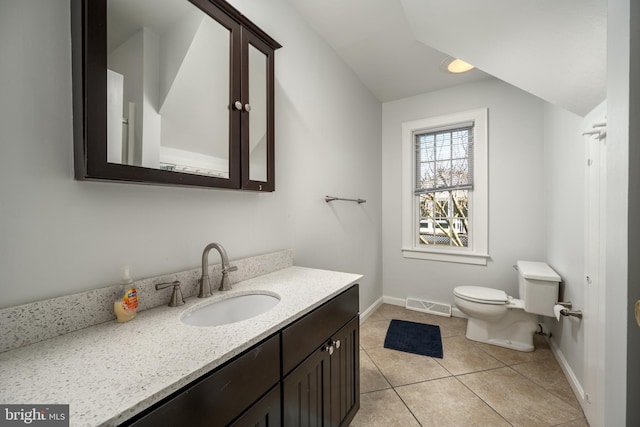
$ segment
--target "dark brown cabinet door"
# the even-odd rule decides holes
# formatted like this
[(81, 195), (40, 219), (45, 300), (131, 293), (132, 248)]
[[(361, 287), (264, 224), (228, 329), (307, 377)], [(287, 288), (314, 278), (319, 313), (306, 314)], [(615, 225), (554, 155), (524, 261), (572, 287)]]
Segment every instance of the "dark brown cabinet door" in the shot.
[(274, 48), (249, 31), (242, 29), (242, 63), (246, 65), (242, 69), (242, 114), (241, 151), (242, 189), (258, 191), (275, 191), (274, 128), (275, 95), (274, 84)]
[(348, 425), (359, 408), (359, 319), (357, 315), (299, 366), (288, 375), (283, 382), (284, 427), (335, 427)]
[(264, 397), (243, 414), (240, 418), (231, 424), (230, 427), (281, 427), (281, 400), (280, 395), (281, 389), (279, 384)]
[(330, 373), (331, 383), (331, 426), (335, 427), (343, 425), (348, 425), (359, 408), (360, 401), (359, 388), (359, 317), (357, 316), (333, 336), (332, 341), (334, 351), (330, 358), (331, 369)]
[(325, 346), (317, 350), (306, 360), (286, 377), (283, 382), (283, 427), (318, 427), (329, 426), (330, 404), (330, 356)]

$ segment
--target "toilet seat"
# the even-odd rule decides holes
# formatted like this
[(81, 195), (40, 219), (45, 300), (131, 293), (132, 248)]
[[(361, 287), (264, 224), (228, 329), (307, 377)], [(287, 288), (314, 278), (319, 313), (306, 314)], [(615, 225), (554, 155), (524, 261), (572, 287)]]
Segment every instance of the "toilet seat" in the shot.
[(509, 301), (509, 297), (504, 291), (496, 289), (477, 286), (460, 286), (455, 288), (453, 292), (455, 296), (468, 301), (482, 304), (495, 305), (506, 305)]

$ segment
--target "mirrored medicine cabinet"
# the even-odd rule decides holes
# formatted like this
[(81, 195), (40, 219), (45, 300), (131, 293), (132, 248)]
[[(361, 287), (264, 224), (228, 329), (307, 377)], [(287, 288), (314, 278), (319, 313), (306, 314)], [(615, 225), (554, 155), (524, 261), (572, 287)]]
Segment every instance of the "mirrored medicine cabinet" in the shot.
[(71, 0), (72, 26), (75, 178), (82, 180), (108, 180), (263, 191), (274, 191), (274, 52), (280, 45), (224, 0)]

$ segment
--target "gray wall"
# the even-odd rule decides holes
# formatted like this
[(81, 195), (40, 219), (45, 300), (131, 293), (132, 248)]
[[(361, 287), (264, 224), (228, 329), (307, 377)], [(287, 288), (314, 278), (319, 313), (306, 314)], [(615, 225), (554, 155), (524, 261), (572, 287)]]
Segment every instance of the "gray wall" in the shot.
[[(512, 266), (519, 260), (545, 261), (544, 230), (546, 226), (541, 213), (545, 208), (543, 202), (543, 101), (495, 78), (383, 104), (383, 271), (384, 295), (396, 298), (414, 297), (439, 302), (453, 304), (453, 288), (463, 284), (485, 286), (503, 289), (511, 295), (517, 295), (517, 275)], [(401, 153), (401, 122), (487, 107), (489, 111), (489, 250), (490, 258), (486, 266), (420, 260), (403, 258), (401, 251), (402, 238), (401, 203), (402, 170)]]
[[(583, 129), (589, 129), (597, 121), (601, 121), (605, 118), (604, 103), (587, 118), (583, 118), (566, 110), (547, 103), (544, 110), (544, 156), (545, 162), (544, 171), (545, 206), (544, 221), (549, 225), (545, 228), (546, 260), (562, 278), (560, 289), (560, 297), (562, 301), (571, 301), (576, 310), (590, 311), (585, 304), (584, 275), (585, 271), (585, 194), (586, 188), (585, 173), (585, 149), (587, 137), (582, 136)], [(582, 390), (585, 386), (585, 321), (562, 317), (559, 322), (554, 318), (545, 318), (545, 325), (553, 333), (552, 341), (575, 382), (579, 395), (586, 391), (595, 396), (597, 390)]]
[[(238, 0), (231, 2), (284, 46), (276, 54), (276, 193), (266, 194), (221, 190), (75, 181), (73, 177), (69, 0), (5, 0), (0, 3), (0, 163), (0, 308), (119, 283), (122, 266), (129, 265), (134, 279), (198, 267), (203, 247), (212, 240), (223, 244), (232, 259), (293, 247), (296, 264), (365, 274), (361, 284), (361, 307), (369, 307), (381, 294), (380, 243), (380, 126), (381, 106), (352, 73), (284, 1), (255, 2)], [(322, 198), (328, 193), (368, 199), (365, 205), (327, 205)]]
[[(562, 278), (560, 293), (562, 301), (571, 301), (576, 309), (584, 310), (584, 239), (585, 226), (584, 221), (585, 191), (585, 139), (581, 134), (586, 126), (582, 117), (561, 108), (545, 103), (544, 114), (544, 195), (540, 217), (544, 224), (546, 261)], [(563, 317), (559, 322), (554, 318), (545, 318), (545, 323), (553, 335), (552, 339), (578, 382), (578, 387), (583, 387), (584, 377), (584, 333), (583, 322)]]

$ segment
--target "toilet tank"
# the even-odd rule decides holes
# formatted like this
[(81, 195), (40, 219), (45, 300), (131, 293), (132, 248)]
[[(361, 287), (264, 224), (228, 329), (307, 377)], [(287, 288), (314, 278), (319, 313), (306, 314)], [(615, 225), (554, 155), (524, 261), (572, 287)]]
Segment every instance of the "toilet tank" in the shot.
[(548, 265), (542, 262), (521, 261), (517, 261), (519, 292), (520, 299), (524, 300), (524, 310), (530, 313), (553, 317), (554, 316), (553, 307), (558, 300), (560, 276)]

